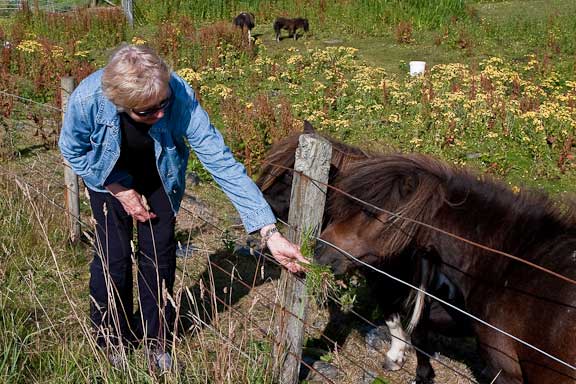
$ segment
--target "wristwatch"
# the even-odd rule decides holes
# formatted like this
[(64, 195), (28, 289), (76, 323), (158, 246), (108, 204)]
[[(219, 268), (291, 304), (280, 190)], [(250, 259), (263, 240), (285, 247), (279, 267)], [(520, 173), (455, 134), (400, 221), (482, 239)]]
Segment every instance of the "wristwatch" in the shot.
[(266, 245), (268, 240), (276, 233), (279, 233), (278, 227), (274, 226), (270, 228), (269, 228), (262, 237), (261, 242), (262, 246), (264, 246)]

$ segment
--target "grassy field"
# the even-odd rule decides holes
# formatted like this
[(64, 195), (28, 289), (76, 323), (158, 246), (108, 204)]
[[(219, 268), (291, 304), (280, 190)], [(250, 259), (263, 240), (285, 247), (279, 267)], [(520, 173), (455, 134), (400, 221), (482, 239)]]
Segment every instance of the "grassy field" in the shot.
[[(556, 194), (573, 193), (576, 180), (574, 142), (576, 95), (576, 2), (570, 0), (530, 1), (358, 1), (353, 8), (348, 1), (211, 1), (145, 0), (137, 2), (135, 28), (128, 28), (121, 13), (110, 8), (53, 14), (24, 12), (0, 20), (0, 41), (10, 41), (10, 47), (0, 49), (0, 155), (2, 159), (0, 217), (0, 382), (13, 383), (127, 382), (270, 383), (269, 344), (259, 330), (267, 330), (270, 311), (257, 295), (247, 295), (247, 287), (234, 282), (224, 273), (211, 270), (209, 260), (221, 261), (261, 294), (272, 288), (265, 283), (278, 274), (272, 265), (261, 272), (262, 261), (233, 253), (234, 240), (243, 238), (234, 213), (193, 159), (189, 165), (205, 181), (190, 192), (199, 197), (179, 219), (182, 229), (178, 235), (183, 243), (190, 239), (203, 250), (190, 259), (179, 259), (176, 301), (184, 318), (185, 331), (177, 347), (178, 371), (160, 379), (149, 372), (141, 350), (131, 356), (126, 371), (112, 369), (90, 340), (87, 294), (89, 246), (68, 244), (62, 210), (61, 169), (54, 146), (60, 118), (59, 78), (67, 73), (79, 80), (105, 63), (108, 51), (122, 41), (153, 45), (196, 90), (216, 126), (222, 130), (232, 150), (254, 176), (269, 144), (300, 128), (305, 118), (319, 130), (349, 143), (374, 150), (389, 148), (423, 152), (506, 179), (514, 188), (539, 187)], [(286, 38), (277, 44), (271, 26), (276, 15), (291, 15), (294, 8), (310, 19), (311, 31), (296, 41)], [(229, 22), (242, 9), (256, 13), (255, 42), (249, 46)], [(408, 61), (426, 60), (428, 70), (423, 77), (408, 76)], [(83, 205), (84, 231), (90, 232), (88, 209)]]

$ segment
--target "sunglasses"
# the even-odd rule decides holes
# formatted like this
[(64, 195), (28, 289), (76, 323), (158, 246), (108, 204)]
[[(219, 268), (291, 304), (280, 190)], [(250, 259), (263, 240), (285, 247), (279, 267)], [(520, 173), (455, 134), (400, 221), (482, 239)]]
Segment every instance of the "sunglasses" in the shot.
[(159, 103), (157, 106), (147, 109), (143, 111), (137, 111), (133, 109), (130, 110), (136, 115), (140, 117), (148, 117), (154, 115), (159, 112), (159, 111), (164, 110), (171, 104), (171, 99), (172, 95), (170, 95)]

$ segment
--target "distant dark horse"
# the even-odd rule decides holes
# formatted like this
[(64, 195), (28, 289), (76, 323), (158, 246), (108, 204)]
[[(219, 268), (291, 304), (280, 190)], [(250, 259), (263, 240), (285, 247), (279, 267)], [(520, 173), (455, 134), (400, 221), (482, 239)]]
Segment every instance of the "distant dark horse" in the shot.
[(284, 29), (288, 31), (289, 37), (293, 37), (294, 40), (296, 40), (298, 35), (297, 32), (298, 29), (303, 29), (305, 33), (309, 31), (309, 24), (307, 19), (303, 18), (296, 18), (292, 19), (279, 17), (274, 22), (273, 26), (275, 33), (276, 41), (279, 42), (280, 38), (281, 30)]
[(242, 29), (243, 33), (247, 34), (248, 44), (251, 44), (251, 31), (255, 25), (255, 17), (253, 13), (246, 12), (242, 12), (236, 16), (233, 21), (234, 25)]
[[(370, 313), (378, 303), (382, 308), (384, 317), (392, 335), (392, 344), (386, 356), (384, 367), (390, 370), (400, 369), (404, 361), (410, 338), (403, 328), (399, 314), (405, 311), (405, 305), (408, 301), (414, 306), (412, 317), (408, 326), (408, 334), (416, 326), (423, 310), (430, 310), (431, 328), (440, 332), (460, 335), (467, 334), (466, 323), (454, 324), (452, 317), (442, 307), (422, 308), (424, 301), (423, 295), (414, 293), (403, 285), (366, 268), (358, 270), (367, 280), (367, 287), (372, 293), (368, 293), (370, 303), (366, 303)], [(291, 188), (293, 176), (290, 170), (294, 168), (295, 156), (300, 133), (290, 136), (272, 146), (265, 160), (257, 183), (277, 217), (287, 222), (290, 203)], [(386, 269), (395, 276), (410, 280), (424, 289), (429, 288), (443, 297), (452, 301), (458, 301), (458, 294), (451, 286), (449, 281), (436, 278), (422, 268), (417, 259), (412, 266), (402, 263), (387, 263)], [(332, 144), (332, 154), (329, 175), (329, 185), (333, 183), (338, 176), (356, 163), (375, 157), (376, 155), (338, 141), (326, 136), (322, 136)], [(330, 322), (323, 333), (342, 346), (349, 330), (344, 326), (353, 320), (353, 315), (341, 313), (336, 306), (332, 304), (328, 307), (330, 311)], [(304, 132), (309, 134), (316, 133), (311, 124), (305, 121)], [(325, 211), (324, 222), (329, 222), (332, 216)], [(334, 193), (332, 189), (328, 189), (328, 197)], [(406, 257), (416, 257), (413, 252)]]
[[(325, 228), (321, 237), (368, 264), (379, 264), (388, 260), (397, 262), (403, 258), (405, 249), (417, 249), (459, 288), (463, 296), (466, 311), (561, 360), (555, 360), (479, 322), (474, 322), (474, 330), (481, 353), (485, 358), (493, 377), (500, 374), (494, 383), (505, 384), (535, 383), (540, 384), (573, 384), (576, 379), (576, 286), (558, 277), (433, 229), (430, 226), (534, 263), (574, 280), (576, 275), (576, 206), (554, 201), (540, 193), (525, 191), (516, 194), (503, 184), (448, 165), (424, 155), (390, 155), (355, 163), (337, 183), (337, 187), (385, 211), (361, 204), (341, 194), (333, 194), (329, 208), (332, 223)], [(339, 274), (355, 268), (356, 262), (329, 247), (323, 247), (316, 255), (318, 262), (331, 266)], [(417, 383), (430, 383), (434, 375), (432, 368), (418, 352)]]

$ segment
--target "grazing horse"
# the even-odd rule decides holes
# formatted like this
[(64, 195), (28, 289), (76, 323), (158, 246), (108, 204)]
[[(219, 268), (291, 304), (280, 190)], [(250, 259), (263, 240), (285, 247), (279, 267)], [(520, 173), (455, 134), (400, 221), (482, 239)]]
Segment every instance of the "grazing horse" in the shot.
[[(338, 188), (369, 204), (360, 203), (342, 194), (333, 194), (328, 208), (332, 221), (322, 232), (321, 237), (362, 261), (373, 264), (404, 258), (404, 249), (416, 249), (458, 287), (462, 295), (465, 310), (474, 316), (518, 338), (514, 339), (480, 322), (474, 322), (473, 327), (481, 355), (485, 358), (489, 372), (498, 384), (573, 384), (576, 379), (576, 286), (572, 283), (576, 277), (576, 206), (571, 203), (553, 200), (542, 193), (528, 190), (515, 193), (503, 183), (454, 167), (424, 155), (403, 155), (395, 154), (356, 162), (336, 184)], [(315, 256), (319, 262), (331, 266), (338, 274), (353, 269), (358, 262), (329, 247), (322, 247)], [(431, 383), (434, 373), (418, 354), (417, 383)], [(522, 260), (536, 264), (548, 270), (544, 271), (521, 262)], [(519, 261), (501, 254), (515, 255)], [(562, 274), (564, 278), (552, 274)]]
[(253, 13), (246, 12), (242, 12), (234, 18), (233, 23), (236, 27), (240, 28), (243, 32), (247, 34), (248, 40), (248, 44), (251, 44), (251, 31), (255, 25), (255, 17)]
[[(366, 280), (369, 293), (365, 294), (371, 302), (364, 300), (369, 314), (375, 307), (374, 297), (378, 297), (386, 323), (393, 337), (391, 346), (385, 357), (384, 367), (389, 370), (400, 369), (404, 361), (410, 338), (409, 334), (419, 321), (422, 311), (432, 311), (425, 321), (430, 322), (430, 327), (445, 334), (462, 336), (468, 333), (465, 321), (455, 325), (452, 319), (453, 314), (447, 314), (445, 309), (433, 303), (434, 308), (422, 308), (424, 297), (409, 290), (403, 285), (374, 272), (367, 268), (357, 270)], [(288, 217), (293, 176), (290, 170), (294, 168), (296, 147), (298, 147), (300, 132), (286, 138), (271, 147), (265, 160), (257, 183), (278, 218), (287, 221)], [(405, 263), (386, 263), (386, 269), (396, 276), (408, 279), (424, 288), (428, 287), (444, 298), (454, 302), (459, 302), (459, 295), (447, 279), (443, 279), (437, 274), (429, 273), (420, 263), (416, 262), (408, 268)], [(326, 136), (322, 136), (332, 144), (332, 152), (329, 175), (329, 184), (333, 184), (338, 176), (356, 163), (375, 157), (377, 155), (346, 144)], [(330, 320), (323, 334), (342, 346), (350, 329), (342, 329), (342, 324), (349, 324), (354, 320), (351, 313), (342, 313), (336, 305), (329, 303)], [(399, 313), (405, 312), (406, 301), (413, 305), (413, 314), (408, 327), (408, 333), (404, 330)], [(304, 121), (304, 134), (317, 133), (309, 122)], [(331, 217), (329, 212), (324, 212), (324, 223), (329, 222)], [(328, 188), (328, 199), (335, 192)], [(407, 250), (407, 257), (414, 257), (414, 253)], [(389, 293), (382, 296), (382, 292)]]
[(305, 33), (309, 31), (309, 23), (307, 19), (303, 18), (296, 18), (292, 19), (288, 18), (278, 17), (274, 22), (273, 26), (275, 33), (276, 41), (279, 42), (280, 38), (281, 30), (284, 29), (288, 31), (289, 37), (293, 37), (294, 40), (296, 40), (298, 35), (296, 31), (299, 29), (303, 29)]

